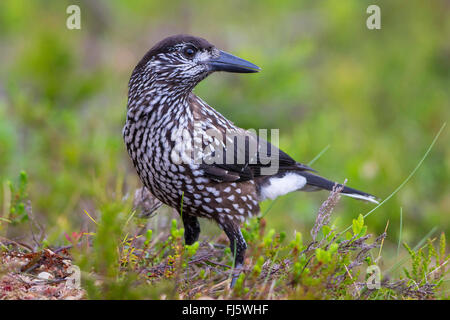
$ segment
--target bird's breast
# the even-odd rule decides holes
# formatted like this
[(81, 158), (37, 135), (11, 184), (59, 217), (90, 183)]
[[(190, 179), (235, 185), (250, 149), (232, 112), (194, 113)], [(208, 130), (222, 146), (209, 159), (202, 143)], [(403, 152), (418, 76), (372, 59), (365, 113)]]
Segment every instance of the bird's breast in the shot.
[[(189, 137), (186, 133), (188, 121), (179, 118), (180, 121), (172, 121), (169, 116), (162, 116), (159, 120), (151, 122), (151, 117), (142, 118), (138, 121), (133, 121), (128, 119), (123, 130), (123, 135), (127, 150), (139, 176), (144, 185), (159, 199), (165, 203), (174, 206), (179, 203), (180, 197), (184, 189), (193, 183), (193, 171), (196, 167), (188, 156)], [(185, 138), (180, 142), (179, 137)]]

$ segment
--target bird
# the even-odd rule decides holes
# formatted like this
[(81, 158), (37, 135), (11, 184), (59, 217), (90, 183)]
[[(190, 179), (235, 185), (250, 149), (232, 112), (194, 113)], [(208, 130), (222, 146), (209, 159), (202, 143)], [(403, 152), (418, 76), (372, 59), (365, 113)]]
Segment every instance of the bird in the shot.
[(165, 38), (154, 45), (137, 64), (133, 70), (128, 85), (128, 93), (126, 121), (123, 131), (123, 138), (129, 155), (143, 185), (161, 202), (177, 210), (183, 223), (185, 244), (190, 245), (198, 241), (200, 232), (199, 218), (206, 218), (215, 221), (228, 237), (233, 258), (232, 288), (244, 266), (245, 252), (248, 247), (240, 229), (244, 222), (260, 213), (259, 203), (267, 199), (273, 199), (291, 192), (302, 191), (331, 190), (336, 186), (343, 188), (341, 194), (357, 199), (378, 203), (376, 196), (334, 182), (318, 175), (314, 169), (295, 160), (276, 146), (249, 130), (240, 128), (192, 92), (194, 87), (213, 72), (256, 73), (262, 70), (257, 65), (217, 48), (205, 39), (190, 35), (180, 34)]

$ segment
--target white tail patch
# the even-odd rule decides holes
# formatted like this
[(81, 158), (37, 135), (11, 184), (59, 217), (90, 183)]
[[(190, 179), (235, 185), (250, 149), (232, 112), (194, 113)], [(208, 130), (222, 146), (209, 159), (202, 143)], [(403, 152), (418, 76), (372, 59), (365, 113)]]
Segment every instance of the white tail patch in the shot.
[(357, 199), (368, 201), (377, 204), (379, 204), (379, 200), (378, 202), (375, 197), (371, 196), (367, 196), (356, 194), (352, 193), (354, 194), (341, 193), (342, 195)]
[(261, 188), (260, 197), (260, 201), (264, 200), (268, 198), (273, 200), (279, 196), (286, 194), (290, 192), (296, 191), (304, 187), (307, 181), (305, 177), (294, 173), (288, 173), (282, 177), (273, 177), (269, 179), (267, 184), (263, 185)]

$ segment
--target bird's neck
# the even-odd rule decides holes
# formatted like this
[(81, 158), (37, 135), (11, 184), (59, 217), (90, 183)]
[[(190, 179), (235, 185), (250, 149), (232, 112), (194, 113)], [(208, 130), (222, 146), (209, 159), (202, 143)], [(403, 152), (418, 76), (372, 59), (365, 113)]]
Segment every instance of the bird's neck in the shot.
[(128, 99), (127, 121), (139, 121), (145, 118), (154, 122), (161, 121), (165, 115), (171, 114), (178, 117), (191, 118), (192, 114), (189, 105), (190, 95), (192, 95), (191, 89), (187, 90), (184, 88), (169, 86), (169, 84), (153, 82), (150, 86), (144, 87), (140, 84), (139, 87), (133, 87), (130, 80), (130, 87)]

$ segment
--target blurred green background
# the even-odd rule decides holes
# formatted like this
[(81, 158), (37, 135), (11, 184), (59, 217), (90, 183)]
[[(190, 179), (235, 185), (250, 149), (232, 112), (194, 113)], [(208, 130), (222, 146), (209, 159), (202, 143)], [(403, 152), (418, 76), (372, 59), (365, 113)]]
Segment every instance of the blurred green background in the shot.
[[(376, 1), (353, 0), (303, 1), (149, 1), (45, 1), (1, 0), (0, 5), (0, 181), (15, 180), (21, 169), (29, 173), (29, 193), (35, 215), (46, 228), (51, 242), (64, 243), (63, 232), (78, 231), (86, 225), (85, 209), (94, 216), (99, 203), (123, 196), (116, 194), (117, 186), (122, 184), (130, 193), (140, 184), (126, 152), (121, 132), (125, 121), (128, 79), (134, 66), (151, 46), (164, 37), (179, 33), (188, 33), (206, 38), (220, 48), (254, 62), (263, 69), (256, 75), (215, 74), (199, 85), (195, 92), (236, 124), (245, 128), (280, 128), (280, 147), (300, 162), (307, 163), (327, 147), (327, 151), (312, 165), (324, 176), (339, 181), (384, 198), (396, 189), (416, 166), (440, 128), (450, 117), (450, 3), (444, 0)], [(389, 219), (387, 246), (396, 247), (400, 228), (400, 209), (404, 210), (402, 240), (415, 244), (436, 226), (436, 231), (450, 231), (450, 140), (447, 126), (428, 157), (413, 178), (391, 199), (369, 217), (367, 223), (371, 232), (382, 233)], [(278, 199), (267, 214), (268, 226), (291, 236), (295, 229), (309, 234), (319, 207), (328, 193), (293, 193)], [(333, 216), (338, 229), (344, 229), (359, 213), (367, 213), (374, 205), (343, 198)], [(371, 3), (381, 6), (381, 30), (368, 30), (366, 9)], [(81, 8), (81, 30), (67, 30), (68, 4), (78, 4)], [(206, 235), (217, 234), (217, 227), (202, 221)], [(273, 204), (267, 200), (262, 206), (263, 211)]]

